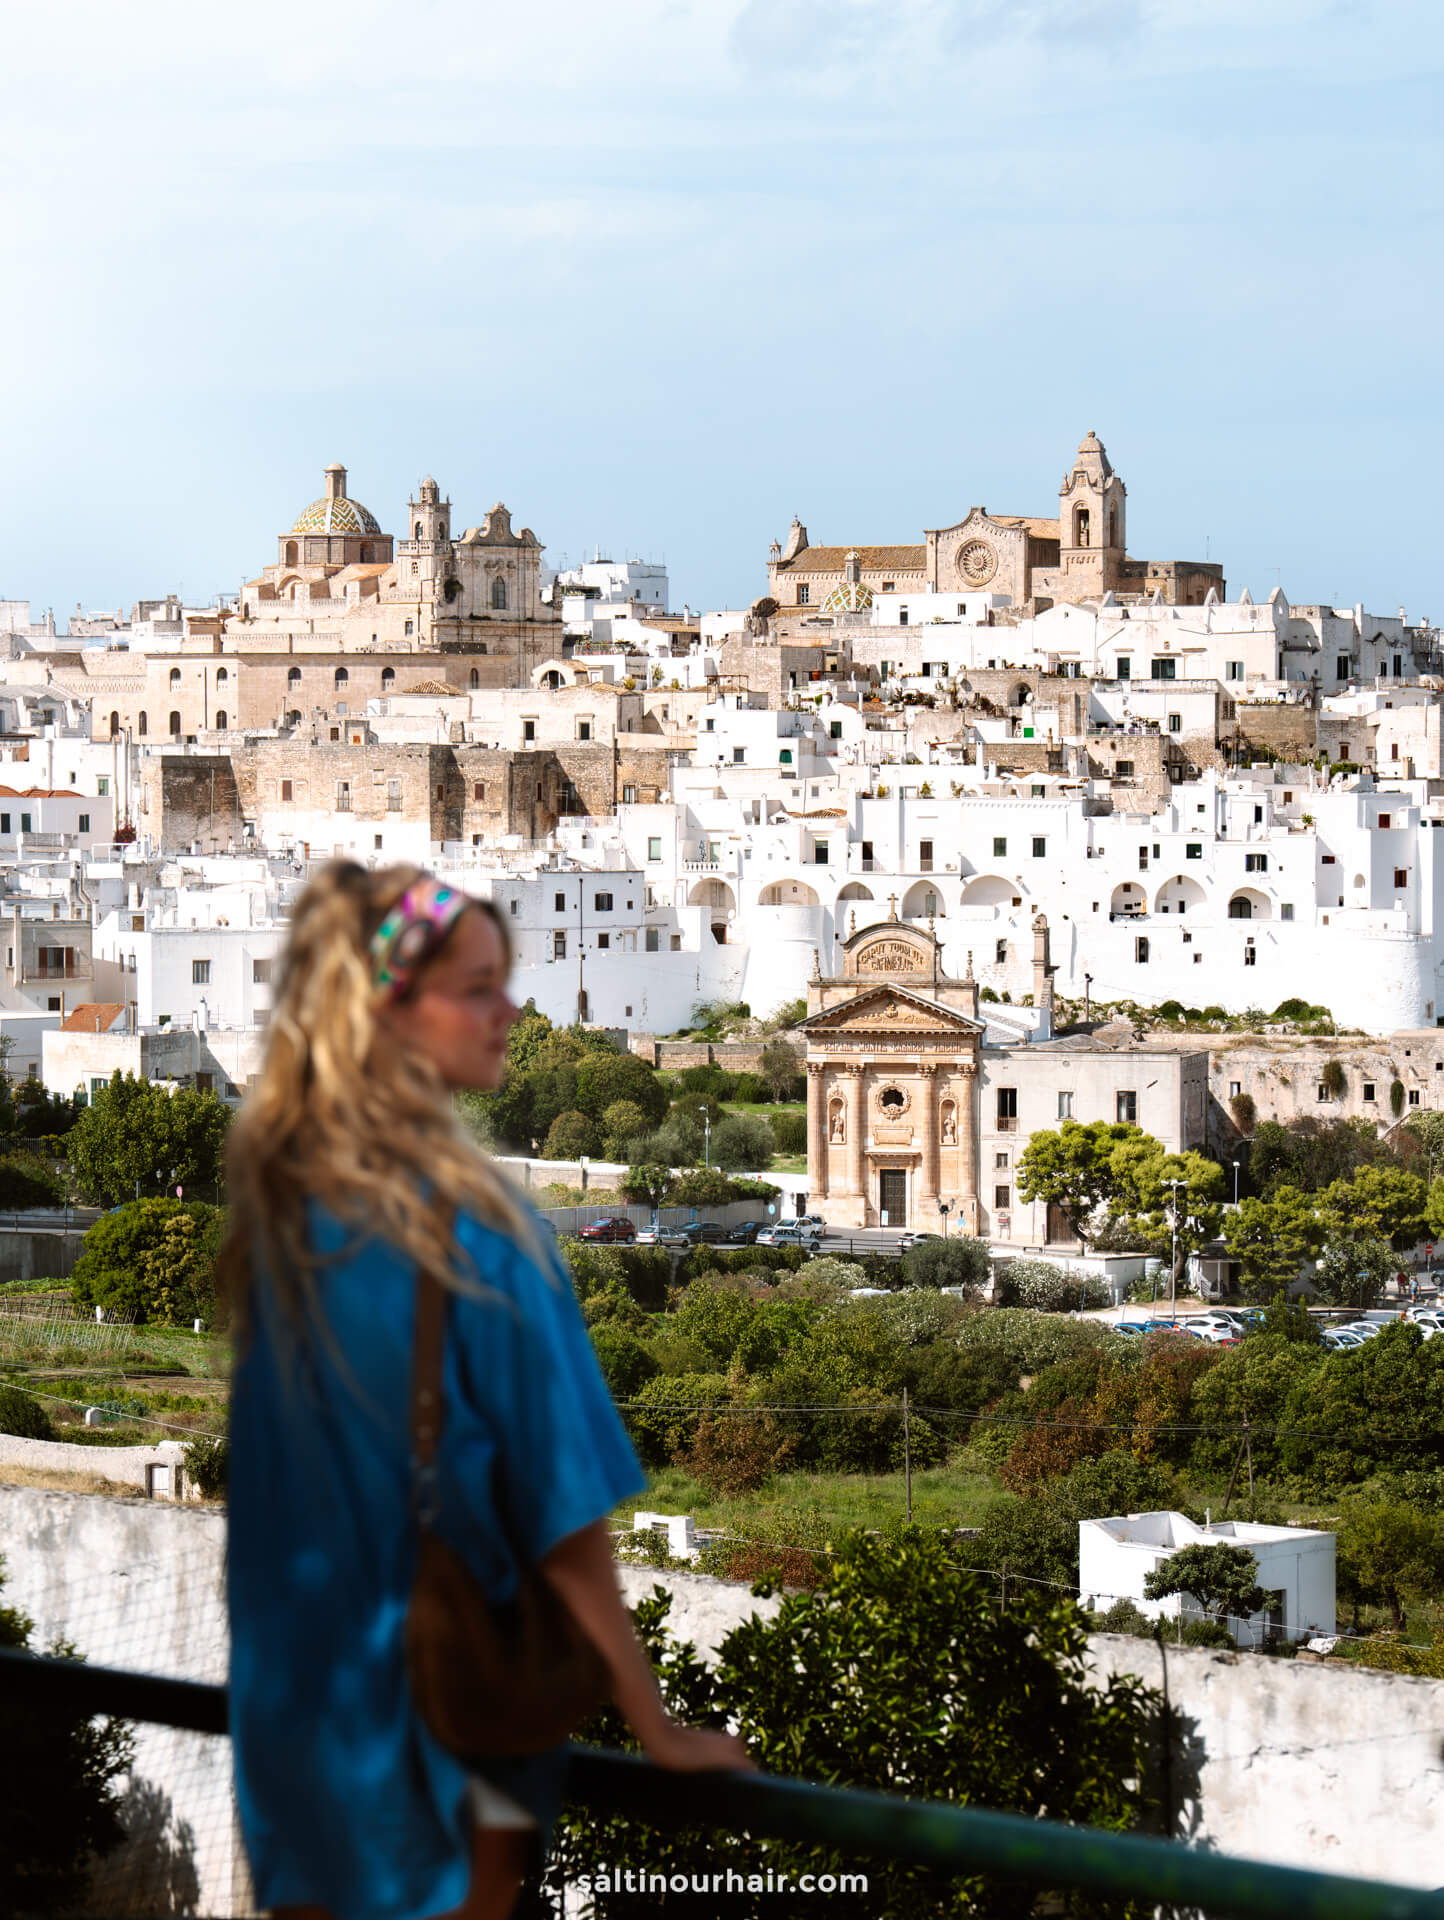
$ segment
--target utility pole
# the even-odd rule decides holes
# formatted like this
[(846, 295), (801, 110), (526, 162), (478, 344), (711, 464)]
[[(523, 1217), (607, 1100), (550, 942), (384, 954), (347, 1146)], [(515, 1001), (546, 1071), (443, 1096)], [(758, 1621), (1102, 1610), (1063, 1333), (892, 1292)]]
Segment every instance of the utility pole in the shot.
[(584, 890), (587, 876), (583, 872), (579, 877), (577, 957), (578, 963), (578, 989), (577, 1022), (579, 1027), (584, 1024), (586, 1015), (586, 1000), (584, 984)]

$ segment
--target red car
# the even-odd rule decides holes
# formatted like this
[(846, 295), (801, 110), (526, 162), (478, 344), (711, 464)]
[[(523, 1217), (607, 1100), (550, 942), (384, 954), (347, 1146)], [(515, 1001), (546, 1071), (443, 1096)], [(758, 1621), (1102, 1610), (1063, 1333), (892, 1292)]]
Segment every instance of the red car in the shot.
[(579, 1236), (582, 1240), (598, 1242), (634, 1242), (637, 1234), (636, 1226), (629, 1218), (618, 1216), (595, 1221), (581, 1228)]

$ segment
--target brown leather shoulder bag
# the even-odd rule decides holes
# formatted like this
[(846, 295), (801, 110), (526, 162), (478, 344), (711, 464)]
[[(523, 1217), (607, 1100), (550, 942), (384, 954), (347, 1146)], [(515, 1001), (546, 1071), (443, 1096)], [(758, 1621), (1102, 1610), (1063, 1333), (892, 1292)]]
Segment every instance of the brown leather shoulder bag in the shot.
[(438, 1742), (461, 1758), (533, 1755), (563, 1742), (608, 1695), (608, 1673), (601, 1654), (529, 1558), (511, 1518), (498, 1456), (492, 1474), (493, 1503), (500, 1529), (519, 1571), (513, 1599), (497, 1607), (461, 1557), (434, 1532), (438, 1489), (437, 1453), (444, 1414), (443, 1389), (447, 1291), (433, 1273), (418, 1271), (411, 1401), (412, 1500), (419, 1553), (406, 1620), (405, 1647), (411, 1694), (418, 1713)]

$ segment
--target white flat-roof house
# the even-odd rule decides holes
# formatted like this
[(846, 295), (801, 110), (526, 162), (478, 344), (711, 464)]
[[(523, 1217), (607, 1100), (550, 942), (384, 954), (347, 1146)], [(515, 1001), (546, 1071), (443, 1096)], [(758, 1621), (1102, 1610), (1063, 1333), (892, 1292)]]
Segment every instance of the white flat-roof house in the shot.
[(1202, 1527), (1176, 1511), (1160, 1511), (1079, 1522), (1080, 1590), (1084, 1606), (1106, 1610), (1116, 1599), (1129, 1598), (1148, 1616), (1168, 1619), (1205, 1617), (1197, 1602), (1185, 1594), (1152, 1601), (1144, 1596), (1145, 1577), (1178, 1550), (1188, 1546), (1244, 1545), (1256, 1557), (1259, 1587), (1280, 1597), (1277, 1605), (1248, 1619), (1228, 1622), (1239, 1645), (1258, 1645), (1270, 1629), (1290, 1639), (1335, 1633), (1335, 1534), (1310, 1529), (1225, 1520)]

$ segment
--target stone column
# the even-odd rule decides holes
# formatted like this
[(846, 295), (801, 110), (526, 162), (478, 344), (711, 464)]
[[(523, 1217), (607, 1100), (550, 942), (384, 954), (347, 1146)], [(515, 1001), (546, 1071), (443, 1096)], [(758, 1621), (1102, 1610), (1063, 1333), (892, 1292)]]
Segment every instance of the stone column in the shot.
[(828, 1192), (828, 1146), (827, 1105), (824, 1080), (825, 1068), (822, 1062), (808, 1061), (807, 1066), (807, 1149), (810, 1204), (826, 1197)]
[(976, 1234), (978, 1227), (977, 1149), (977, 1119), (975, 1105), (977, 1094), (977, 1067), (975, 1059), (956, 1063), (961, 1086), (958, 1102), (958, 1141), (959, 1185), (957, 1209), (960, 1223), (971, 1234)]
[(921, 1104), (921, 1155), (916, 1196), (916, 1219), (911, 1223), (915, 1228), (929, 1230), (938, 1195), (939, 1167), (938, 1151), (939, 1135), (937, 1068), (935, 1064), (923, 1063), (919, 1067), (919, 1097)]
[(851, 1194), (866, 1197), (864, 1165), (864, 1146), (867, 1124), (864, 1108), (864, 1067), (852, 1066), (845, 1069), (848, 1079), (846, 1122), (847, 1166), (847, 1191)]

